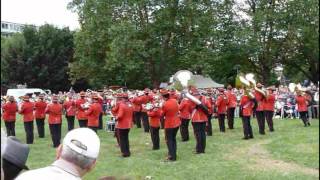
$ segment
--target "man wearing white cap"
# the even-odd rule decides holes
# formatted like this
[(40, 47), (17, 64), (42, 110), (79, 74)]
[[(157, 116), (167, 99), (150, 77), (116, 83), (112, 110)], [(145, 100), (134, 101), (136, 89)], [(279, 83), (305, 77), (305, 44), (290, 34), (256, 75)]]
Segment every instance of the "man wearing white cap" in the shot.
[(65, 179), (79, 180), (86, 174), (94, 168), (99, 153), (100, 147), (100, 140), (96, 133), (92, 130), (88, 128), (77, 128), (79, 129), (74, 129), (68, 132), (65, 137), (62, 144), (57, 148), (56, 159), (57, 159), (54, 163), (47, 167), (26, 172), (20, 175), (16, 180), (31, 180), (40, 179), (53, 180), (60, 179), (67, 180)]

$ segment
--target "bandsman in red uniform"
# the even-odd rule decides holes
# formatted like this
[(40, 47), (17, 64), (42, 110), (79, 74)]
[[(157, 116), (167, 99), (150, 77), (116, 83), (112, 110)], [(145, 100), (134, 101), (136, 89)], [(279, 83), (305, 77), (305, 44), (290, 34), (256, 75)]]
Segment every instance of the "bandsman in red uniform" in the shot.
[(307, 99), (306, 97), (302, 95), (302, 91), (298, 90), (297, 92), (296, 101), (298, 107), (298, 111), (301, 119), (303, 122), (305, 127), (308, 126), (310, 126), (310, 123), (307, 116), (308, 112), (308, 106)]
[(227, 97), (224, 92), (224, 88), (219, 88), (219, 94), (217, 98), (216, 103), (218, 118), (220, 132), (225, 132), (225, 117), (227, 109), (228, 100)]
[(160, 123), (160, 119), (162, 115), (161, 108), (155, 106), (150, 110), (147, 112), (149, 117), (150, 132), (151, 138), (153, 145), (153, 150), (157, 150), (160, 149), (160, 140), (159, 135)]
[(168, 91), (164, 89), (163, 88), (160, 92), (162, 96), (165, 101), (162, 107), (162, 111), (164, 116), (165, 116), (164, 123), (165, 134), (166, 142), (168, 150), (168, 156), (166, 160), (172, 161), (176, 161), (177, 155), (176, 156), (177, 147), (176, 138), (177, 132), (181, 123), (181, 121), (179, 115), (179, 105), (176, 99), (172, 98), (170, 98), (170, 95)]
[[(259, 134), (264, 135), (265, 133), (265, 116), (264, 111), (265, 97), (259, 91), (255, 90), (254, 92), (255, 100), (257, 104), (257, 106), (255, 110), (255, 114), (256, 116), (259, 129)], [(260, 89), (262, 89), (263, 85), (261, 83), (257, 83), (256, 87)]]
[(85, 109), (86, 110), (83, 106), (86, 102), (85, 96), (86, 96), (85, 92), (80, 92), (80, 100), (79, 98), (76, 102), (76, 107), (77, 111), (76, 114), (76, 118), (77, 118), (79, 123), (79, 127), (87, 127), (87, 123), (88, 123), (87, 117), (85, 113)]
[[(116, 100), (116, 104), (112, 105), (111, 110), (112, 115), (115, 117), (117, 117), (117, 115), (119, 111), (120, 102), (118, 97), (116, 97), (120, 94), (116, 94), (115, 97), (117, 98)], [(118, 147), (120, 147), (120, 143), (119, 134), (118, 130), (119, 131), (116, 125), (115, 124), (114, 137), (116, 137), (117, 143), (118, 143)]]
[(172, 89), (169, 94), (170, 94), (170, 98), (172, 98), (178, 100), (179, 100), (179, 97), (177, 93), (176, 94), (176, 90)]
[(119, 139), (120, 148), (122, 155), (122, 157), (128, 157), (131, 155), (129, 143), (129, 131), (133, 124), (133, 109), (131, 104), (128, 100), (128, 94), (124, 93), (122, 93), (117, 95), (117, 105), (117, 109), (113, 109), (112, 112), (117, 112), (114, 114), (116, 118), (116, 125), (117, 135)]
[(142, 105), (143, 103), (141, 112), (142, 120), (143, 124), (144, 132), (148, 133), (150, 128), (149, 125), (148, 117), (147, 112), (147, 111), (144, 107), (147, 103), (151, 102), (153, 98), (150, 95), (149, 97), (149, 92), (150, 90), (146, 88), (144, 91), (144, 95), (142, 96), (141, 97)]
[(2, 117), (5, 123), (7, 135), (10, 136), (15, 136), (15, 130), (16, 114), (18, 111), (18, 107), (13, 96), (10, 96), (9, 98), (9, 102), (7, 102), (2, 106), (3, 112)]
[(200, 95), (200, 94), (197, 90), (193, 90), (192, 95), (194, 96), (201, 101), (201, 104), (200, 105), (196, 105), (193, 101), (192, 103), (193, 109), (191, 117), (194, 133), (196, 140), (196, 145), (195, 152), (196, 154), (205, 153), (206, 141), (206, 135), (205, 130), (206, 124), (208, 120), (208, 113), (209, 115), (208, 109), (211, 108), (208, 99), (205, 97)]
[(247, 95), (243, 95), (241, 98), (240, 103), (240, 112), (242, 119), (243, 128), (244, 134), (244, 138), (242, 139), (246, 140), (252, 138), (253, 138), (253, 134), (252, 129), (250, 122), (250, 118), (253, 112), (254, 103), (252, 99), (250, 99)]
[(214, 105), (212, 99), (212, 93), (211, 91), (207, 94), (206, 98), (208, 105), (208, 121), (207, 121), (205, 130), (207, 134), (207, 136), (212, 136), (212, 124), (211, 122), (213, 114), (213, 107)]
[(189, 139), (189, 130), (188, 132), (189, 124), (190, 120), (192, 111), (193, 106), (192, 108), (193, 103), (188, 99), (186, 98), (183, 98), (179, 106), (181, 122), (180, 131), (181, 137), (183, 142), (184, 141), (188, 141)]
[(99, 117), (102, 112), (102, 108), (100, 103), (98, 102), (99, 100), (99, 98), (95, 93), (92, 97), (92, 103), (89, 108), (86, 112), (86, 116), (88, 117), (88, 127), (97, 133), (97, 129), (99, 128)]
[(274, 108), (276, 97), (275, 99), (275, 94), (273, 93), (275, 89), (271, 87), (270, 87), (268, 88), (267, 89), (268, 93), (265, 99), (264, 104), (264, 112), (265, 116), (269, 129), (270, 132), (272, 132), (274, 131), (273, 122)]
[(141, 116), (142, 104), (142, 97), (141, 99), (142, 94), (138, 94), (138, 96), (133, 98), (132, 99), (131, 101), (133, 105), (134, 117), (134, 123), (135, 123), (137, 128), (141, 128), (141, 120), (142, 114)]
[(40, 94), (39, 96), (39, 100), (36, 102), (35, 103), (35, 116), (36, 122), (38, 133), (39, 138), (44, 138), (45, 134), (45, 130), (44, 126), (45, 122), (45, 112), (47, 105), (47, 104), (44, 100), (44, 95)]
[(99, 115), (99, 124), (98, 129), (103, 129), (103, 116), (104, 112), (103, 111), (103, 107), (104, 101), (102, 92), (100, 92), (99, 94), (98, 92), (97, 98), (98, 96), (98, 100), (97, 100), (99, 104), (100, 105), (102, 110), (100, 114)]
[(226, 88), (228, 89), (226, 94), (227, 96), (228, 101), (227, 108), (227, 112), (228, 128), (230, 129), (234, 129), (234, 119), (235, 109), (237, 105), (237, 99), (235, 93), (234, 94), (233, 89), (231, 85), (230, 85)]
[(27, 95), (23, 97), (23, 101), (20, 108), (19, 113), (23, 115), (24, 127), (26, 134), (26, 143), (29, 144), (33, 144), (34, 136), (33, 131), (34, 125), (33, 127), (34, 116), (33, 112), (34, 108), (34, 103), (30, 102), (29, 99), (29, 95), (28, 97)]
[(46, 113), (50, 114), (49, 115), (48, 119), (49, 125), (49, 127), (54, 148), (58, 147), (60, 145), (61, 133), (62, 114), (63, 108), (62, 104), (58, 103), (58, 98), (57, 96), (53, 96), (52, 99), (52, 103), (47, 106)]
[(68, 99), (68, 100), (64, 102), (63, 107), (65, 109), (67, 122), (68, 126), (68, 131), (72, 131), (70, 130), (74, 129), (74, 123), (76, 111), (76, 103), (71, 94), (70, 96), (69, 94)]

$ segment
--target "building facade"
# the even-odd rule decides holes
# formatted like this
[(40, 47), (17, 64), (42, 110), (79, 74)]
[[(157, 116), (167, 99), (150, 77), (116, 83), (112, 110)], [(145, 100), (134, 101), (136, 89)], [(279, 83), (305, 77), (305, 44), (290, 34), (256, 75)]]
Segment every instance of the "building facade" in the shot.
[(1, 36), (3, 36), (7, 37), (14, 33), (17, 33), (22, 32), (23, 28), (26, 25), (22, 24), (9, 22), (3, 21), (1, 21)]

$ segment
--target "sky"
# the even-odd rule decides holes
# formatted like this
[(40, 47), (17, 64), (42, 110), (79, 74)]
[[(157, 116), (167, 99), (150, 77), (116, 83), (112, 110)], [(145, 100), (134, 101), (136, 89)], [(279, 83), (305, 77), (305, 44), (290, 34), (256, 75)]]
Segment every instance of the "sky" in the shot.
[(72, 30), (79, 29), (78, 17), (76, 13), (74, 13), (67, 9), (67, 4), (72, 0), (1, 0), (1, 21), (5, 21), (24, 24), (33, 24), (37, 26), (40, 26), (46, 23), (54, 25), (58, 27), (68, 27)]

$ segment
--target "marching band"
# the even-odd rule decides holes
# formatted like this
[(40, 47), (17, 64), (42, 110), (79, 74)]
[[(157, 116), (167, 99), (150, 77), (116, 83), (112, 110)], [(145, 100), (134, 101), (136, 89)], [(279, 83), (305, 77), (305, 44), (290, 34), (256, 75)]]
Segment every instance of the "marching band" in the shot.
[[(9, 136), (15, 136), (15, 124), (17, 112), (22, 115), (26, 137), (26, 142), (31, 145), (34, 139), (34, 135), (33, 131), (34, 127), (33, 123), (35, 119), (39, 138), (45, 138), (45, 133), (44, 129), (46, 114), (48, 114), (48, 121), (53, 147), (58, 147), (60, 143), (61, 133), (62, 115), (65, 114), (68, 132), (74, 128), (74, 120), (77, 119), (80, 127), (88, 127), (92, 129), (96, 132), (103, 125), (101, 120), (103, 115), (109, 114), (115, 118), (115, 136), (121, 151), (122, 157), (130, 157), (129, 133), (134, 124), (139, 128), (143, 127), (143, 131), (150, 134), (152, 142), (152, 150), (156, 150), (160, 149), (160, 140), (159, 131), (163, 124), (168, 152), (167, 161), (175, 161), (177, 158), (177, 145), (176, 138), (179, 127), (180, 129), (181, 139), (184, 143), (189, 140), (189, 124), (191, 120), (196, 141), (195, 154), (205, 153), (206, 141), (206, 136), (212, 136), (212, 130), (211, 119), (217, 117), (220, 131), (225, 133), (225, 118), (227, 115), (227, 123), (230, 130), (234, 129), (234, 116), (237, 105), (240, 105), (240, 116), (242, 120), (244, 136), (243, 139), (247, 140), (254, 137), (250, 120), (254, 112), (257, 118), (260, 134), (265, 135), (265, 121), (267, 121), (270, 133), (274, 131), (273, 123), (274, 109), (276, 97), (274, 93), (275, 89), (272, 87), (264, 88), (260, 82), (256, 84), (252, 76), (239, 77), (244, 92), (239, 102), (230, 84), (225, 91), (225, 88), (200, 90), (191, 85), (182, 88), (162, 89), (155, 90), (145, 89), (142, 91), (135, 91), (119, 89), (118, 91), (108, 90), (101, 92), (89, 91), (77, 93), (69, 93), (63, 96), (55, 95), (51, 97), (46, 97), (41, 94), (35, 99), (31, 101), (29, 95), (23, 96), (23, 102), (18, 105), (13, 97), (8, 97), (7, 101), (2, 106), (2, 116)], [(305, 126), (310, 126), (307, 116), (308, 97), (305, 97), (304, 90), (295, 85), (293, 92), (296, 92), (296, 99), (300, 116)]]

